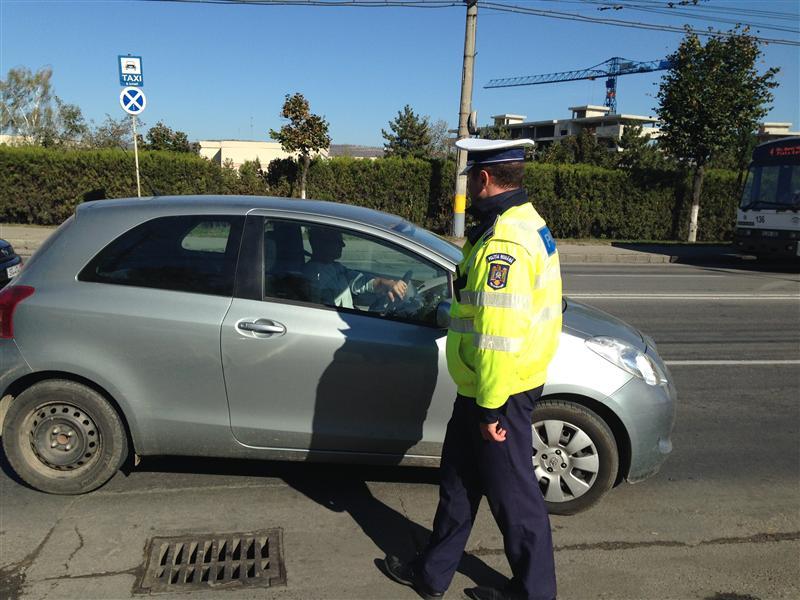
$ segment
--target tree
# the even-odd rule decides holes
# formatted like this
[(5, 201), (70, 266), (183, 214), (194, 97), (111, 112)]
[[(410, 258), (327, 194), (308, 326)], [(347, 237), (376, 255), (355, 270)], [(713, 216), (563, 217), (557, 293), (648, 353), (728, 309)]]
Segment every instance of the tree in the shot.
[(485, 126), (479, 129), (478, 136), (479, 138), (493, 140), (498, 140), (511, 139), (509, 128), (503, 125), (493, 125), (489, 126)]
[(650, 134), (643, 134), (643, 128), (638, 125), (625, 125), (618, 145), (621, 150), (617, 156), (618, 167), (633, 171), (643, 171), (649, 169), (663, 169), (673, 166), (659, 146), (657, 140), (653, 140)]
[[(133, 142), (130, 118), (123, 116), (116, 120), (106, 113), (106, 117), (102, 124), (89, 130), (84, 139), (84, 145), (93, 148), (103, 149), (106, 148), (119, 148), (126, 149), (132, 146)], [(143, 124), (140, 120), (139, 124)]]
[(79, 146), (84, 144), (84, 140), (90, 129), (84, 118), (81, 110), (79, 106), (75, 104), (69, 104), (56, 97), (56, 104), (57, 108), (55, 126), (55, 142), (57, 145), (70, 146)]
[(189, 142), (187, 134), (181, 131), (174, 131), (160, 120), (154, 126), (149, 129), (146, 135), (146, 142), (139, 135), (139, 143), (143, 149), (190, 153), (198, 154), (201, 146), (195, 142), (193, 143)]
[(436, 158), (448, 158), (453, 151), (453, 139), (450, 134), (448, 125), (446, 121), (439, 119), (432, 124), (429, 129), (431, 141), (430, 144), (430, 155)]
[(705, 168), (713, 158), (726, 149), (741, 144), (768, 112), (774, 94), (769, 91), (777, 86), (774, 78), (778, 68), (770, 68), (760, 76), (756, 68), (756, 61), (762, 54), (757, 40), (748, 34), (747, 28), (741, 30), (737, 27), (732, 31), (715, 35), (703, 45), (696, 34), (688, 33), (675, 53), (669, 57), (672, 66), (662, 79), (658, 93), (659, 107), (655, 110), (663, 123), (660, 144), (682, 164), (692, 170), (692, 203), (688, 236), (688, 242), (695, 242), (697, 238), (699, 208)]
[(572, 135), (552, 143), (540, 154), (542, 162), (560, 164), (582, 163), (609, 168), (615, 159), (605, 144), (600, 142), (593, 132), (583, 129), (576, 135)]
[(381, 130), (382, 136), (388, 141), (384, 145), (385, 155), (403, 158), (411, 157), (416, 158), (428, 158), (431, 154), (431, 135), (428, 117), (422, 117), (416, 114), (408, 104), (399, 112), (397, 118), (389, 122), (390, 131)]
[(270, 129), (269, 133), (272, 138), (281, 143), (282, 149), (286, 152), (291, 153), (298, 152), (302, 163), (300, 193), (300, 198), (306, 198), (306, 183), (308, 170), (311, 160), (311, 154), (330, 146), (329, 125), (325, 119), (310, 112), (310, 104), (301, 93), (296, 93), (292, 95), (286, 95), (280, 116), (290, 121), (277, 131)]
[(39, 143), (43, 133), (52, 127), (54, 111), (51, 80), (52, 76), (52, 69), (44, 68), (34, 73), (29, 68), (10, 69), (5, 80), (0, 82), (0, 130), (19, 136), (29, 143)]

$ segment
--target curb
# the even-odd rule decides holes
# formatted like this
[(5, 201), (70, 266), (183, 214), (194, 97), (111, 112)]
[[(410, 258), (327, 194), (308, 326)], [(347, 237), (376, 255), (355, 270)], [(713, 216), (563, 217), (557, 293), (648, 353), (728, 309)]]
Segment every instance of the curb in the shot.
[(680, 257), (676, 256), (649, 254), (577, 254), (561, 253), (559, 256), (560, 264), (665, 264), (678, 262)]

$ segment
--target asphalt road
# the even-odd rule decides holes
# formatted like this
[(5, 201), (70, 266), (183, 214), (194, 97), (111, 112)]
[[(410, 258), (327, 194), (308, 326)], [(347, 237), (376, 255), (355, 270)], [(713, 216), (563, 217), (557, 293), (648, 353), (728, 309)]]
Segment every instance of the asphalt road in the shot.
[[(611, 313), (651, 334), (672, 370), (680, 395), (673, 454), (656, 477), (639, 484), (619, 486), (596, 508), (577, 516), (552, 518), (560, 598), (745, 600), (800, 597), (800, 275), (777, 268), (761, 271), (750, 263), (748, 270), (674, 265), (568, 266), (563, 269), (566, 294)], [(269, 589), (194, 592), (197, 598), (416, 598), (412, 591), (389, 582), (372, 562), (387, 552), (409, 555), (428, 535), (437, 499), (435, 470), (152, 458), (93, 494), (77, 497), (48, 496), (19, 485), (4, 463), (0, 487), (0, 595), (33, 598), (131, 598), (149, 537), (188, 532), (250, 531), (282, 526), (284, 533), (288, 586)], [(509, 572), (495, 525), (485, 505), (481, 510), (464, 560), (447, 597), (458, 598), (465, 587), (502, 582)]]

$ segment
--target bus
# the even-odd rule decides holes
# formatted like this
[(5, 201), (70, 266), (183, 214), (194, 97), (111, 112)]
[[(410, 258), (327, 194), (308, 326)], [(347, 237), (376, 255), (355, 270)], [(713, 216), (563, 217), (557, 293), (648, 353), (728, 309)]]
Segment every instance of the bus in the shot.
[(800, 137), (790, 137), (764, 143), (755, 148), (739, 206), (733, 246), (741, 253), (754, 255), (760, 258), (800, 258)]

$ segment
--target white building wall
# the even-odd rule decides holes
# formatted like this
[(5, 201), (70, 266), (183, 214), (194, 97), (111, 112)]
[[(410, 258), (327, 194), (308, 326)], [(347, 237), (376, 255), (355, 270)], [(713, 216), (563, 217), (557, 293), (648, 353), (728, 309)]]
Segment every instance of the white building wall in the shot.
[[(279, 142), (264, 142), (233, 140), (200, 140), (200, 155), (222, 166), (229, 160), (237, 170), (245, 162), (258, 160), (262, 168), (266, 169), (270, 162), (276, 159), (289, 158), (297, 158), (300, 154), (284, 152)], [(328, 150), (324, 149), (317, 154), (324, 157), (328, 157)]]

